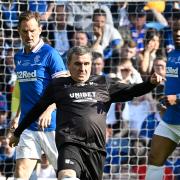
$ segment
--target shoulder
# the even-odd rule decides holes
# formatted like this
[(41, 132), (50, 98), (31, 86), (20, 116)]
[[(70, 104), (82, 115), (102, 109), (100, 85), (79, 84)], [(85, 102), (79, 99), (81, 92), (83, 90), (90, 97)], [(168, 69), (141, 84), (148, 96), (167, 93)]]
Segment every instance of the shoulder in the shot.
[(60, 58), (62, 61), (62, 58), (59, 52), (57, 51), (59, 50), (57, 50), (51, 46), (47, 44), (44, 44), (41, 49), (40, 55), (41, 53), (44, 57), (45, 56), (50, 60), (54, 60), (59, 61)]
[(48, 44), (44, 44), (41, 49), (43, 51), (47, 53), (54, 53), (54, 52), (58, 53), (58, 51), (54, 48)]
[(15, 56), (22, 55), (23, 53), (23, 49), (18, 50), (15, 54)]
[(67, 84), (71, 82), (71, 77), (69, 76), (67, 77), (63, 77), (53, 78), (52, 80), (52, 84), (55, 85), (63, 85)]
[(99, 84), (103, 84), (106, 83), (106, 77), (102, 75), (92, 75), (91, 77), (90, 75), (89, 81), (91, 82), (95, 82)]

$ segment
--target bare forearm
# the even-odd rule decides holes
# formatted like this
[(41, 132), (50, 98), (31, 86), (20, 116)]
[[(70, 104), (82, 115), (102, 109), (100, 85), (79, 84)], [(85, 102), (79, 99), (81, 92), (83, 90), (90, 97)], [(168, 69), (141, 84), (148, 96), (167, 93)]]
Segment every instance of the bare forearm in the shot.
[(168, 23), (164, 16), (159, 12), (157, 10), (153, 9), (152, 10), (152, 11), (157, 21), (165, 26), (168, 26)]

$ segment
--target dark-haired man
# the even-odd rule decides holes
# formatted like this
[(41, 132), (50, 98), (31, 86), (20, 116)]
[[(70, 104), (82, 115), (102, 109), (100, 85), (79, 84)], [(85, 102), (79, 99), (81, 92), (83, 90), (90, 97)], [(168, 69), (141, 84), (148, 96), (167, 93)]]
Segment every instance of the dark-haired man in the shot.
[(179, 74), (180, 68), (180, 14), (178, 11), (174, 18), (173, 29), (173, 35), (175, 46), (175, 50), (171, 51), (168, 55), (166, 66), (166, 70), (165, 93), (165, 97), (161, 101), (162, 109), (164, 113), (162, 119), (163, 119), (158, 126), (155, 131), (154, 135), (152, 139), (151, 147), (149, 157), (149, 163), (146, 180), (154, 179), (152, 180), (163, 180), (164, 169), (163, 165), (167, 159), (172, 153), (180, 142), (180, 85), (180, 72)]
[(49, 104), (56, 102), (57, 112), (56, 144), (59, 154), (58, 161), (58, 180), (77, 180), (79, 179), (98, 180), (102, 179), (103, 168), (106, 154), (105, 149), (106, 115), (110, 105), (112, 102), (116, 102), (130, 100), (134, 97), (144, 94), (150, 91), (158, 84), (162, 81), (162, 77), (156, 74), (152, 75), (149, 81), (140, 84), (130, 85), (123, 84), (99, 75), (90, 76), (92, 65), (92, 54), (89, 48), (82, 46), (75, 46), (68, 52), (68, 68), (70, 72), (70, 77), (63, 77), (54, 79), (51, 85), (50, 84), (39, 103), (35, 105), (15, 131), (10, 140), (10, 145), (16, 144), (20, 135), (23, 131), (26, 128), (35, 120), (30, 117), (38, 118), (41, 113), (46, 109)]

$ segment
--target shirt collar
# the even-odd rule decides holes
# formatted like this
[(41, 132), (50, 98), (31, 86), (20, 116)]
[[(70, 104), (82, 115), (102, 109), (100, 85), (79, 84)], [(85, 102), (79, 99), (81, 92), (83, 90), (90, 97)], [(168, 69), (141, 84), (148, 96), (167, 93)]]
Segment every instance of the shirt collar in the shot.
[[(34, 53), (36, 53), (44, 44), (44, 42), (41, 38), (40, 40), (37, 45), (36, 45), (32, 51)], [(23, 50), (23, 54), (25, 52), (24, 48)]]

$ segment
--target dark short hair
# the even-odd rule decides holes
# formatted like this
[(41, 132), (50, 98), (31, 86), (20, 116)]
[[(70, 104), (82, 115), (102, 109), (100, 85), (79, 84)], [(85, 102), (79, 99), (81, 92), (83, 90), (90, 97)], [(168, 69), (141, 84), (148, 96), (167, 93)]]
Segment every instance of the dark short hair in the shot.
[(37, 12), (30, 11), (26, 11), (22, 13), (21, 13), (19, 17), (18, 28), (20, 28), (22, 20), (23, 21), (29, 21), (29, 20), (34, 18), (38, 23), (39, 27), (40, 25), (40, 14)]
[(102, 16), (106, 17), (106, 13), (103, 9), (97, 8), (99, 9), (95, 9), (93, 13), (93, 18), (92, 18), (94, 21), (94, 17), (97, 16)]
[(72, 47), (68, 52), (67, 57), (67, 64), (69, 64), (71, 60), (73, 55), (75, 54), (76, 55), (81, 55), (90, 54), (92, 60), (92, 52), (91, 48), (90, 48), (87, 46), (76, 46)]
[(92, 51), (92, 59), (94, 60), (98, 58), (102, 58), (103, 60), (103, 55), (101, 53), (94, 51)]

